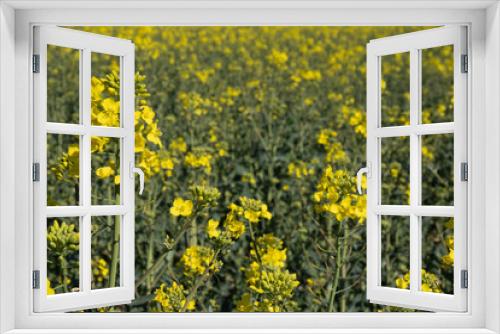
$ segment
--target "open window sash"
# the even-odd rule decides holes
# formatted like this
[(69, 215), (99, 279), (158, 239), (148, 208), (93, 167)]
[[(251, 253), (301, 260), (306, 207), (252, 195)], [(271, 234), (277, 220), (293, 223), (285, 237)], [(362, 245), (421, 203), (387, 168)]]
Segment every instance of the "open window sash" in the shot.
[[(367, 169), (362, 170), (367, 172), (367, 297), (372, 303), (431, 311), (458, 311), (462, 312), (467, 310), (467, 237), (467, 181), (462, 172), (463, 163), (467, 163), (467, 81), (468, 63), (466, 37), (466, 27), (458, 26), (446, 26), (395, 36), (373, 40), (367, 46)], [(426, 268), (422, 258), (422, 217), (449, 217), (454, 219), (453, 235), (454, 239), (453, 290), (451, 294), (427, 292), (422, 287), (422, 277), (421, 270)], [(446, 122), (426, 124), (422, 121), (422, 65), (422, 54), (424, 50), (443, 46), (453, 46), (453, 122)], [(454, 200), (451, 206), (422, 205), (422, 159), (422, 135), (453, 134), (453, 170)], [(409, 54), (409, 123), (398, 126), (382, 126), (382, 57), (401, 53)], [(388, 205), (382, 201), (382, 138), (406, 137), (409, 144), (409, 201), (408, 205)], [(383, 217), (405, 217), (409, 222), (409, 273), (397, 273), (409, 282), (409, 287), (382, 286), (382, 252), (384, 244), (381, 221)]]
[[(34, 312), (47, 312), (52, 311), (63, 312), (130, 303), (134, 298), (134, 171), (134, 45), (131, 41), (68, 29), (51, 26), (42, 26), (34, 28), (33, 62), (34, 126), (34, 165), (37, 175), (34, 179), (34, 222), (33, 275)], [(75, 71), (79, 81), (79, 121), (74, 124), (55, 122), (47, 118), (48, 92), (48, 46), (71, 49), (79, 55), (79, 67)], [(79, 163), (78, 190), (79, 201), (77, 205), (57, 206), (47, 203), (47, 151), (53, 148), (47, 144), (48, 135), (71, 135), (77, 138)], [(78, 279), (72, 289), (65, 289), (64, 293), (55, 293), (48, 285), (48, 220), (55, 219), (62, 220), (72, 218), (78, 227), (78, 266)], [(91, 58), (93, 53), (103, 54), (118, 59), (119, 77), (119, 123), (116, 127), (98, 126), (94, 125), (92, 120), (92, 107)], [(92, 258), (92, 219), (98, 217), (119, 217), (114, 228), (119, 228), (119, 242), (114, 241), (114, 245), (119, 243), (119, 263), (117, 267), (116, 284), (98, 288), (93, 287)], [(92, 194), (92, 155), (91, 145), (93, 137), (104, 137), (115, 139), (119, 148), (119, 155), (116, 162), (119, 166), (120, 178), (115, 183), (119, 184), (119, 200), (108, 205), (96, 205), (91, 198)]]

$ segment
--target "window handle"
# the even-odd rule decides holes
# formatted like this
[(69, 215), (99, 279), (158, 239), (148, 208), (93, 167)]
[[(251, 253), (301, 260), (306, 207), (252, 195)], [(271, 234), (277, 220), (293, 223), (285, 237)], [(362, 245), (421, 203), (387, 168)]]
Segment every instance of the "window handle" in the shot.
[(358, 194), (362, 195), (363, 194), (362, 185), (362, 178), (363, 174), (366, 174), (368, 178), (371, 176), (370, 163), (367, 163), (367, 166), (359, 169), (356, 176), (357, 178), (357, 190)]
[(130, 163), (130, 176), (133, 180), (134, 178), (134, 174), (138, 174), (139, 176), (139, 195), (142, 195), (144, 188), (144, 180), (145, 178), (144, 173), (141, 168), (135, 167), (133, 163)]

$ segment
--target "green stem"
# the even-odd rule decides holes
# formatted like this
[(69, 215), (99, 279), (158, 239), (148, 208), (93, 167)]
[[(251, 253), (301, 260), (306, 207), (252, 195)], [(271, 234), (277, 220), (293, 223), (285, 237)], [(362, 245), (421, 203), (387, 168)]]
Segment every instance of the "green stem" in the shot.
[[(147, 226), (149, 230), (149, 236), (146, 261), (146, 267), (150, 267), (153, 263), (154, 259), (154, 247), (155, 245), (154, 241), (155, 237), (155, 232), (153, 228), (154, 224), (154, 220), (156, 216), (156, 208), (155, 201), (153, 201), (154, 195), (153, 197), (153, 193), (156, 193), (154, 185), (153, 184), (153, 188), (148, 197), (148, 202), (150, 209), (148, 210), (149, 222)], [(149, 294), (150, 290), (151, 291), (153, 279), (151, 276), (147, 276), (146, 284), (146, 288)]]
[(185, 312), (187, 307), (191, 301), (192, 300), (193, 300), (197, 290), (203, 282), (208, 281), (211, 276), (210, 269), (211, 266), (216, 262), (217, 258), (221, 251), (221, 249), (220, 249), (215, 252), (215, 253), (212, 260), (207, 266), (203, 274), (197, 277), (194, 284), (193, 285), (190, 290), (186, 299), (186, 301), (180, 311), (181, 312)]
[[(334, 304), (335, 296), (337, 291), (340, 272), (339, 259), (338, 261), (339, 255), (337, 255), (337, 260), (336, 267), (333, 284), (331, 289), (330, 292), (328, 306), (328, 312), (333, 312), (334, 310)], [(340, 249), (340, 242), (337, 251), (341, 250)]]
[(61, 268), (61, 282), (63, 289), (63, 290), (65, 293), (69, 292), (66, 282), (66, 278), (68, 277), (67, 270), (67, 264), (64, 256), (60, 254), (59, 259), (59, 260)]
[[(348, 260), (347, 262), (348, 254), (348, 242), (349, 234), (350, 232), (348, 223), (346, 222), (344, 227), (343, 246), (343, 257), (341, 273), (341, 278), (344, 285), (345, 286), (346, 279), (347, 275), (347, 266)], [(344, 293), (341, 295), (340, 304), (340, 311), (342, 312), (346, 312), (347, 306), (347, 295), (348, 294)]]
[(189, 236), (189, 245), (190, 247), (198, 245), (197, 244), (197, 238), (198, 230), (196, 222), (196, 217), (195, 219), (194, 217), (193, 222), (190, 227)]
[[(335, 297), (337, 292), (339, 281), (341, 274), (341, 270), (344, 260), (346, 253), (345, 253), (347, 246), (348, 227), (346, 222), (339, 222), (339, 227), (337, 241), (336, 266), (333, 284), (330, 292), (328, 306), (328, 312), (334, 312), (334, 307)], [(343, 240), (339, 240), (342, 234)], [(343, 234), (341, 233), (343, 230)]]
[[(109, 287), (116, 287), (117, 274), (119, 269), (120, 241), (120, 234), (121, 216), (114, 216), (114, 230), (112, 248), (112, 256), (110, 269), (109, 282)], [(121, 201), (120, 200), (121, 195), (120, 192), (120, 184), (115, 184), (113, 180), (114, 188), (114, 192), (111, 192), (111, 187), (107, 188), (109, 189), (108, 195), (109, 195), (110, 202), (114, 202), (119, 205)], [(119, 152), (116, 148), (115, 153), (115, 161), (119, 162), (120, 160)], [(119, 194), (117, 198), (116, 194)], [(108, 217), (108, 221), (109, 219), (112, 217)]]
[(169, 249), (159, 257), (153, 265), (147, 269), (142, 277), (136, 281), (135, 287), (137, 288), (143, 284), (146, 280), (148, 276), (153, 274), (159, 270), (170, 253), (174, 250), (176, 246), (182, 238), (189, 226), (193, 220), (188, 220), (182, 227), (180, 232), (175, 237), (170, 249)]
[(109, 283), (109, 287), (116, 287), (116, 281), (118, 270), (120, 246), (120, 217), (116, 215), (114, 225), (114, 232), (112, 250), (112, 258), (110, 270)]

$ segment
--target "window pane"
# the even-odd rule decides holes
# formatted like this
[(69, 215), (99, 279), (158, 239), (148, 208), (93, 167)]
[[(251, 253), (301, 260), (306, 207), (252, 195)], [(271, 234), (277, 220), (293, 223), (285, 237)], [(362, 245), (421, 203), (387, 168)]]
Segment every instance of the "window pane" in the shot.
[(92, 174), (91, 178), (92, 182), (92, 205), (107, 205), (120, 204), (120, 139), (108, 137), (92, 137), (91, 142), (91, 156)]
[(120, 232), (121, 216), (98, 216), (92, 218), (92, 225), (91, 229), (92, 233), (91, 252), (92, 262), (91, 260), (92, 270), (92, 289), (98, 289), (120, 286)]
[(402, 289), (409, 289), (410, 249), (410, 217), (404, 216), (380, 216), (381, 232), (381, 285), (387, 287), (394, 287)]
[(50, 45), (47, 45), (47, 122), (72, 123), (79, 123), (80, 119), (79, 102), (80, 98), (79, 96), (80, 50)]
[(47, 275), (48, 281), (46, 282), (48, 295), (79, 291), (79, 221), (79, 217), (74, 217), (70, 218), (49, 218), (47, 221)]
[(410, 54), (408, 52), (391, 55), (381, 57), (381, 116), (382, 126), (408, 125), (410, 121)]
[(91, 58), (91, 71), (92, 75), (91, 82), (91, 95), (92, 103), (91, 124), (99, 126), (120, 127), (120, 57), (98, 53), (92, 53)]
[(445, 46), (422, 50), (422, 123), (453, 122), (454, 98), (454, 64), (453, 45)]
[(454, 202), (454, 134), (440, 134), (434, 135), (422, 136), (422, 203), (424, 205), (438, 205), (453, 206)]
[(47, 206), (79, 205), (79, 136), (71, 135), (51, 134), (47, 134)]
[(409, 137), (394, 137), (390, 138), (381, 138), (381, 180), (382, 184), (381, 195), (381, 204), (404, 205), (409, 205), (409, 195), (410, 177), (409, 160), (410, 141)]
[(421, 291), (440, 293), (453, 294), (454, 243), (454, 222), (453, 218), (443, 217), (421, 217), (422, 233), (422, 280)]

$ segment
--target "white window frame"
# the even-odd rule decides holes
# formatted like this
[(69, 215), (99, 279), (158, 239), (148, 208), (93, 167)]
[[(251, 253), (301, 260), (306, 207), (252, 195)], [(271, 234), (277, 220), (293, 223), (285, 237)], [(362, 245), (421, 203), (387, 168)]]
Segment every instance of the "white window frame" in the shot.
[[(452, 311), (463, 312), (467, 310), (467, 289), (462, 286), (462, 271), (467, 271), (467, 180), (462, 180), (461, 163), (467, 163), (467, 87), (469, 72), (462, 69), (468, 65), (462, 57), (467, 55), (467, 26), (450, 25), (442, 27), (372, 40), (367, 47), (367, 164), (368, 168), (367, 235), (367, 296), (370, 301), (376, 303), (434, 311)], [(426, 266), (422, 261), (422, 217), (452, 217), (454, 221), (453, 233), (454, 237), (453, 294), (435, 293), (421, 291), (421, 269)], [(421, 118), (422, 95), (422, 51), (426, 49), (453, 45), (453, 79), (454, 99), (453, 122), (423, 124)], [(422, 184), (421, 135), (437, 135), (450, 133), (453, 137), (453, 181), (454, 205), (448, 206), (425, 205), (421, 203)], [(383, 57), (402, 53), (409, 53), (409, 90), (410, 98), (409, 125), (393, 126), (382, 124), (381, 95), (381, 69)], [(395, 216), (409, 218), (409, 264), (410, 288), (406, 289), (382, 286), (381, 281), (382, 266), (381, 259), (383, 248), (381, 225), (382, 216)], [(381, 141), (387, 138), (409, 138), (409, 179), (410, 201), (405, 205), (390, 205), (382, 203), (382, 154)]]
[[(498, 224), (500, 217), (500, 158), (499, 112), (500, 107), (500, 10), (497, 1), (366, 1), (360, 0), (340, 1), (237, 1), (229, 2), (207, 0), (203, 2), (187, 0), (183, 2), (135, 1), (45, 1), (11, 0), (0, 3), (0, 202), (0, 333), (27, 333), (117, 333), (124, 329), (129, 333), (173, 332), (177, 329), (193, 329), (189, 332), (252, 332), (335, 333), (500, 333), (500, 228)], [(468, 256), (471, 260), (468, 295), (468, 309), (467, 313), (404, 314), (357, 313), (345, 314), (64, 314), (36, 314), (32, 312), (31, 267), (32, 205), (31, 180), (32, 134), (31, 101), (30, 44), (32, 27), (36, 24), (84, 25), (418, 25), (467, 24), (470, 28), (471, 86), (469, 90), (468, 143), (470, 170), (468, 214), (469, 222)]]
[[(34, 139), (33, 143), (34, 163), (38, 164), (39, 181), (33, 183), (34, 230), (33, 265), (38, 274), (37, 279), (39, 287), (34, 290), (34, 299), (33, 304), (35, 312), (70, 311), (120, 304), (128, 304), (134, 299), (135, 289), (135, 254), (134, 227), (135, 214), (134, 173), (134, 103), (135, 49), (134, 44), (127, 40), (51, 26), (34, 26), (33, 52), (39, 56), (39, 73), (33, 74), (34, 111), (33, 123)], [(47, 45), (69, 48), (79, 52), (79, 102), (80, 124), (73, 124), (48, 122), (47, 117)], [(47, 295), (47, 242), (47, 218), (71, 217), (79, 219), (79, 291)], [(47, 138), (49, 134), (71, 135), (79, 138), (79, 204), (71, 206), (47, 206)], [(91, 124), (91, 59), (92, 53), (108, 54), (118, 57), (120, 66), (120, 125), (116, 127), (95, 126)], [(91, 233), (92, 217), (100, 216), (120, 216), (120, 237), (119, 246), (120, 252), (119, 281), (116, 287), (100, 289), (91, 289), (92, 274), (91, 269)], [(91, 203), (91, 140), (92, 136), (115, 138), (120, 141), (119, 166), (121, 174), (120, 183), (120, 203), (115, 205), (99, 205)]]

